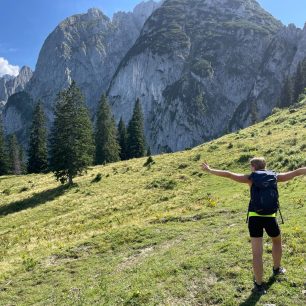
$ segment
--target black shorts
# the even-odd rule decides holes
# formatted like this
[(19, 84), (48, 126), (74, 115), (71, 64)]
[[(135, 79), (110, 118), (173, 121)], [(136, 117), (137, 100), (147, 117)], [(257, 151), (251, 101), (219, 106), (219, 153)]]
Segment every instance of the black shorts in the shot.
[(261, 237), (263, 237), (263, 229), (265, 229), (266, 233), (271, 237), (276, 237), (280, 235), (280, 230), (279, 226), (275, 217), (263, 217), (251, 216), (253, 217), (249, 217), (248, 226), (250, 234), (250, 237), (256, 238)]

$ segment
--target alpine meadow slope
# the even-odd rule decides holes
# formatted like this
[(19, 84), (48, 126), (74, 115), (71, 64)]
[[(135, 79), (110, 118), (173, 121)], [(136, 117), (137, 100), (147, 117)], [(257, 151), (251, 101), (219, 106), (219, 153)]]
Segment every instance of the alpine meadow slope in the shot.
[(305, 252), (306, 248), (305, 231), (305, 176), (279, 185), (280, 201), (285, 224), (281, 225), (284, 244), (283, 264), (289, 273), (276, 281), (270, 278), (272, 270), (271, 241), (265, 238), (264, 253), (265, 279), (268, 283), (268, 293), (260, 298), (251, 294), (252, 282), (251, 250), (247, 226), (245, 222), (249, 193), (248, 187), (228, 180), (208, 175), (201, 170), (200, 165), (205, 159), (211, 166), (249, 174), (248, 159), (254, 156), (266, 156), (268, 167), (280, 172), (305, 165), (306, 135), (306, 103), (306, 99), (288, 109), (279, 110), (262, 122), (189, 150), (153, 156), (153, 162), (146, 163), (147, 157), (90, 168), (87, 174), (77, 178), (72, 189), (59, 185), (51, 175), (0, 176), (0, 305), (225, 305), (255, 305), (259, 300), (259, 305), (269, 304), (298, 306), (305, 305)]

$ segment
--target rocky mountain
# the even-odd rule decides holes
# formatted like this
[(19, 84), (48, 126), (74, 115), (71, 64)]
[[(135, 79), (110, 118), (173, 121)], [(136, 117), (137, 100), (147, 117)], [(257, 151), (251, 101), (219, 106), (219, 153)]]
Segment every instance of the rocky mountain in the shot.
[[(107, 90), (111, 79), (119, 63), (138, 37), (144, 22), (161, 3), (150, 0), (137, 5), (132, 12), (118, 12), (110, 19), (99, 10), (95, 8), (89, 9), (87, 13), (72, 16), (62, 21), (47, 38), (42, 46), (33, 76), (25, 89), (25, 94), (13, 97), (14, 104), (8, 102), (3, 112), (4, 116), (4, 124), (6, 133), (25, 134), (17, 128), (24, 126), (23, 122), (29, 122), (31, 118), (20, 112), (16, 107), (19, 96), (25, 105), (31, 105), (40, 99), (44, 103), (49, 127), (53, 117), (53, 107), (57, 93), (68, 86), (73, 78), (83, 92), (88, 106), (94, 112), (101, 94)], [(26, 139), (21, 140), (26, 146)]]
[(140, 98), (144, 114), (146, 139), (153, 153), (182, 150), (219, 136), (228, 131), (236, 130), (249, 125), (266, 117), (275, 106), (279, 97), (285, 78), (295, 72), (298, 64), (306, 55), (306, 26), (303, 30), (291, 25), (287, 27), (267, 12), (254, 0), (167, 0), (157, 3), (151, 0), (140, 4), (131, 13), (119, 12), (110, 19), (97, 9), (91, 9), (85, 14), (75, 15), (64, 20), (47, 38), (41, 50), (34, 74), (22, 95), (12, 96), (12, 103), (9, 99), (4, 111), (4, 122), (7, 134), (24, 130), (24, 122), (28, 122), (27, 112), (20, 113), (21, 108), (17, 106), (19, 97), (30, 109), (35, 101), (41, 99), (45, 105), (49, 123), (52, 122), (53, 105), (57, 93), (74, 79), (85, 95), (86, 101), (93, 114), (101, 93), (107, 91), (117, 122), (122, 116), (126, 124), (131, 117), (136, 97)]
[(31, 69), (29, 67), (25, 66), (23, 67), (22, 67), (19, 73), (16, 77), (8, 75), (4, 75), (4, 76), (0, 78), (0, 109), (5, 105), (9, 97), (13, 94), (24, 90), (25, 87), (31, 78), (33, 73)]
[(133, 12), (119, 12), (113, 15), (112, 20), (102, 13), (99, 9), (93, 8), (88, 10), (86, 14), (75, 15), (64, 20), (47, 38), (40, 52), (34, 75), (26, 90), (31, 95), (34, 100), (41, 99), (47, 107), (50, 117), (52, 113), (52, 107), (57, 93), (64, 88), (74, 79), (84, 94), (88, 105), (92, 109), (94, 109), (102, 93), (106, 91), (109, 85), (111, 79), (118, 65), (126, 53), (135, 42), (145, 21), (159, 4), (153, 1), (149, 1), (136, 6)]
[(285, 77), (295, 71), (298, 62), (306, 56), (305, 42), (306, 36), (306, 29), (302, 30), (292, 26), (286, 27), (261, 8), (259, 4), (254, 0), (166, 0), (163, 5), (152, 14), (145, 24), (140, 36), (123, 60), (112, 80), (108, 93), (117, 120), (122, 116), (125, 121), (129, 120), (135, 99), (140, 97), (144, 111), (146, 137), (153, 152), (175, 151), (194, 146), (209, 139), (219, 136), (229, 130), (239, 129), (267, 116), (275, 105)]

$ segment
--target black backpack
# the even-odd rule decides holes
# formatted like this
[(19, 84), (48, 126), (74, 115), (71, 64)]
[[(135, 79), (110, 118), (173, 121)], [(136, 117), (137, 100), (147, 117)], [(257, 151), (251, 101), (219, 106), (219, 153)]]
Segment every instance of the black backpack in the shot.
[[(276, 213), (279, 210), (280, 212), (279, 203), (278, 197), (279, 198), (277, 186), (277, 174), (272, 171), (260, 170), (252, 173), (249, 178), (252, 182), (251, 191), (251, 197), (248, 212), (251, 211), (255, 212), (260, 215), (268, 215)], [(280, 211), (281, 217), (283, 222), (282, 216)]]

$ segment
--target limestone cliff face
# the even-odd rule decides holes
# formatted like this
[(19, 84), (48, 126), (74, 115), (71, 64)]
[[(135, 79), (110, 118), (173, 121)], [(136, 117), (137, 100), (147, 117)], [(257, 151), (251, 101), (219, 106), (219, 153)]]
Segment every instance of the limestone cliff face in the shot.
[(275, 105), (285, 77), (294, 71), (299, 60), (306, 56), (306, 49), (303, 49), (305, 32), (292, 26), (285, 27), (261, 8), (255, 0), (166, 0), (161, 7), (152, 14), (145, 24), (140, 36), (124, 58), (112, 80), (108, 93), (117, 121), (122, 116), (127, 122), (131, 116), (132, 108), (137, 96), (141, 99), (144, 112), (146, 138), (153, 152), (175, 151), (194, 146), (205, 141), (218, 136), (230, 130), (234, 130), (248, 125), (267, 116)]
[(26, 89), (35, 100), (42, 99), (47, 108), (53, 105), (57, 93), (70, 84), (71, 80), (75, 80), (85, 96), (89, 108), (94, 109), (97, 104), (101, 94), (107, 90), (110, 81), (119, 63), (131, 46), (133, 45), (139, 34), (144, 22), (158, 5), (154, 0), (138, 5), (131, 13), (120, 12), (115, 14), (111, 20), (98, 9), (89, 9), (87, 13), (73, 16), (66, 19), (48, 36), (41, 50), (33, 77)]
[[(135, 42), (145, 21), (160, 4), (151, 0), (137, 5), (133, 12), (117, 12), (111, 20), (98, 9), (89, 9), (87, 13), (71, 16), (58, 25), (54, 31), (47, 37), (41, 49), (35, 71), (25, 90), (33, 101), (41, 100), (45, 107), (48, 125), (53, 122), (53, 107), (57, 93), (68, 86), (73, 78), (81, 89), (85, 97), (86, 102), (93, 113), (101, 94), (106, 91), (118, 65), (126, 53)], [(9, 104), (5, 109), (4, 116), (7, 131), (21, 133), (20, 128), (24, 122), (25, 117)]]
[(23, 91), (14, 94), (9, 97), (7, 102), (4, 107), (3, 112), (3, 117), (4, 129), (6, 134), (10, 134), (15, 133), (21, 143), (27, 148), (27, 142), (29, 134), (29, 124), (32, 120), (32, 115), (34, 107), (34, 102), (30, 96), (30, 95)]
[(251, 124), (255, 121), (260, 121), (270, 114), (273, 107), (275, 107), (281, 91), (285, 78), (295, 73), (297, 68), (298, 63), (306, 57), (306, 49), (301, 46), (306, 47), (305, 41), (306, 37), (306, 31), (297, 28), (293, 25), (289, 25), (288, 27), (282, 27), (269, 44), (264, 55), (260, 69), (257, 75), (252, 89), (249, 94), (240, 104), (237, 108), (229, 124), (229, 130), (236, 130), (247, 126)]
[(6, 75), (0, 78), (0, 100), (2, 103), (4, 106), (10, 96), (15, 93), (22, 91), (25, 87), (31, 78), (33, 74), (32, 70), (29, 67), (25, 66), (23, 67), (22, 67), (19, 73), (16, 77)]

